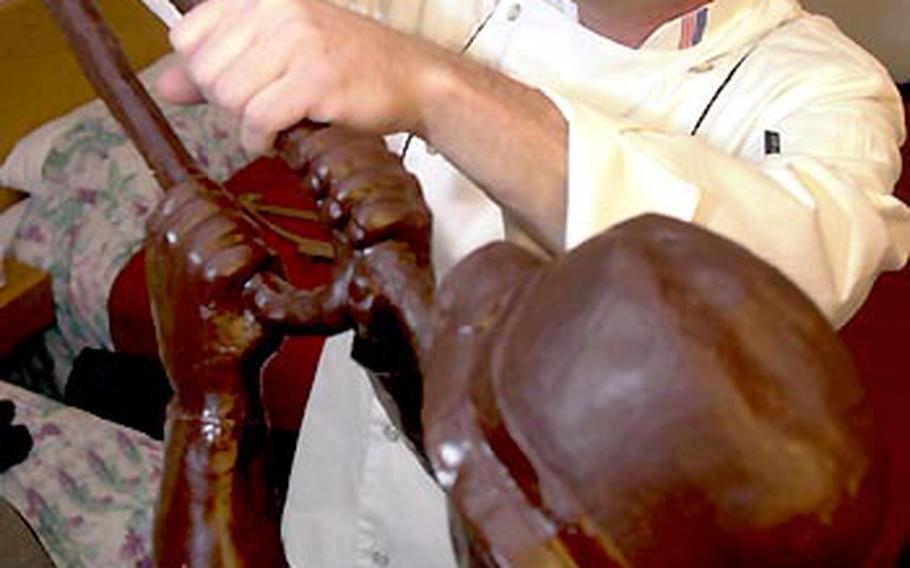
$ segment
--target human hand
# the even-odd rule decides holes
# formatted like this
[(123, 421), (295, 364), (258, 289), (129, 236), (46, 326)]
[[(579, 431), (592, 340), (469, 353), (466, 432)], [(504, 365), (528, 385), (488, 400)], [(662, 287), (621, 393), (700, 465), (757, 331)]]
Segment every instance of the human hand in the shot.
[(225, 193), (193, 181), (173, 187), (147, 222), (146, 255), (149, 293), (161, 359), (181, 401), (193, 407), (211, 394), (244, 396), (240, 366), (263, 338), (263, 330), (249, 311), (244, 307), (241, 295), (243, 284), (270, 258), (253, 225), (233, 206)]
[(256, 155), (270, 150), (276, 134), (305, 119), (382, 133), (417, 130), (420, 119), (420, 100), (425, 83), (433, 77), (433, 61), (445, 59), (447, 52), (421, 39), (399, 33), (369, 19), (325, 2), (313, 0), (210, 0), (195, 8), (170, 32), (171, 42), (182, 60), (163, 75), (156, 86), (163, 97), (175, 103), (193, 103), (206, 99), (241, 116), (241, 142), (247, 151)]

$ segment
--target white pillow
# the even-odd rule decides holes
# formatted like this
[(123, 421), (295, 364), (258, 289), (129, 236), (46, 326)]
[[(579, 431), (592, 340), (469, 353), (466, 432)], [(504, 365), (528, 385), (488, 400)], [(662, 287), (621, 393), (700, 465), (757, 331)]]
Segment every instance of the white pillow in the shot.
[[(15, 215), (5, 216), (4, 222), (15, 235), (9, 251), (21, 261), (51, 273), (58, 322), (47, 343), (61, 393), (73, 359), (85, 347), (112, 348), (106, 306), (109, 292), (122, 267), (143, 244), (145, 219), (160, 200), (161, 190), (148, 168), (117, 122), (100, 102), (91, 103), (41, 127), (19, 143), (0, 170), (0, 184), (32, 193)], [(247, 163), (236, 136), (237, 122), (225, 112), (206, 105), (184, 106), (164, 105), (158, 105), (189, 152), (213, 181), (221, 182)], [(140, 75), (149, 85), (167, 63), (160, 61)]]
[[(226, 179), (234, 171), (225, 171), (225, 166), (235, 170), (247, 161), (236, 141), (236, 120), (225, 112), (211, 107), (181, 107), (164, 103), (153, 94), (151, 86), (168, 65), (173, 54), (161, 58), (138, 75), (189, 151), (201, 160), (203, 168), (208, 168), (210, 176), (218, 180)], [(95, 129), (101, 128), (113, 136), (123, 136), (123, 131), (107, 110), (102, 101), (97, 99), (37, 128), (19, 141), (0, 168), (0, 184), (32, 194), (45, 194), (49, 189), (45, 179), (46, 162), (55, 150), (67, 151), (66, 137), (85, 124), (92, 124)], [(117, 157), (121, 171), (134, 172), (150, 178), (150, 173), (138, 153), (132, 150)]]
[(2, 261), (7, 252), (11, 250), (11, 246), (14, 238), (16, 230), (27, 208), (29, 199), (25, 199), (13, 205), (0, 213), (0, 263)]

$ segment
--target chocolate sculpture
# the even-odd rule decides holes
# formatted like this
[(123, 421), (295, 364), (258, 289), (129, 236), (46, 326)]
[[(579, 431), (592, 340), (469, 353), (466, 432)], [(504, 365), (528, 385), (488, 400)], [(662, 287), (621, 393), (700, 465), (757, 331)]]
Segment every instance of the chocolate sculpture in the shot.
[[(505, 565), (650, 566), (858, 566), (875, 538), (886, 500), (882, 458), (874, 446), (870, 412), (846, 350), (815, 307), (776, 271), (738, 247), (700, 229), (667, 219), (647, 216), (615, 228), (554, 263), (546, 265), (509, 246), (495, 246), (465, 261), (441, 287), (433, 318), (433, 345), (426, 360), (424, 421), (428, 451), (475, 543)], [(495, 266), (508, 275), (476, 285)]]
[[(242, 299), (242, 289), (254, 274), (275, 270), (268, 252), (258, 237), (256, 227), (223, 192), (192, 180), (172, 188), (148, 221), (146, 245), (150, 294), (160, 353), (176, 394), (168, 412), (167, 463), (156, 520), (155, 559), (162, 566), (189, 564), (203, 566), (241, 565), (258, 566), (280, 565), (283, 560), (265, 468), (266, 435), (257, 394), (257, 368), (271, 347), (262, 328)], [(362, 275), (348, 259), (362, 256), (354, 247), (371, 242), (396, 230), (426, 232), (430, 224), (415, 180), (403, 172), (398, 157), (384, 150), (361, 162), (362, 149), (376, 143), (374, 138), (330, 127), (313, 136), (313, 142), (296, 141), (295, 156), (311, 164), (308, 153), (326, 140), (332, 140), (330, 155), (336, 160), (328, 170), (333, 186), (363, 196), (354, 203), (335, 191), (323, 201), (326, 211), (350, 211), (332, 215), (347, 220), (336, 232), (338, 255), (336, 282), (345, 282), (345, 290), (314, 291), (320, 298), (320, 326), (326, 331), (347, 328), (355, 317), (366, 322), (364, 314), (373, 312), (372, 288), (359, 280)], [(371, 326), (365, 326), (363, 338), (384, 336)], [(348, 298), (360, 298), (359, 310), (348, 311)], [(351, 177), (344, 177), (343, 163), (353, 167)], [(394, 245), (412, 251), (405, 240)], [(312, 180), (320, 186), (328, 177), (317, 177)]]
[[(875, 447), (870, 412), (847, 352), (816, 307), (779, 273), (744, 250), (701, 229), (654, 215), (622, 224), (554, 262), (546, 262), (514, 246), (500, 243), (479, 251), (455, 267), (431, 302), (432, 276), (387, 244), (371, 248), (352, 263), (361, 284), (346, 302), (347, 314), (359, 325), (372, 325), (377, 313), (394, 316), (410, 340), (422, 371), (424, 444), (439, 481), (447, 489), (467, 538), (456, 538), (465, 557), (477, 566), (859, 566), (876, 537), (887, 501), (882, 455)], [(339, 280), (340, 295), (293, 292), (270, 276), (253, 281), (260, 318), (312, 329), (339, 318), (339, 301), (350, 280)]]
[[(176, 394), (168, 410), (166, 469), (156, 518), (155, 561), (162, 566), (282, 565), (283, 560), (276, 522), (278, 512), (270, 498), (264, 450), (267, 436), (259, 403), (256, 370), (272, 346), (261, 326), (243, 302), (242, 289), (255, 273), (274, 274), (275, 266), (254, 225), (225, 192), (195, 180), (173, 186), (148, 222), (146, 246), (150, 296), (160, 353)], [(293, 158), (309, 172), (313, 188), (332, 187), (320, 201), (327, 217), (334, 219), (338, 256), (334, 287), (306, 293), (318, 298), (320, 329), (324, 333), (348, 328), (355, 320), (365, 324), (361, 334), (368, 354), (390, 337), (375, 325), (381, 320), (369, 316), (378, 312), (372, 279), (364, 282), (361, 259), (392, 246), (397, 258), (422, 259), (420, 267), (427, 263), (429, 218), (415, 179), (404, 172), (398, 157), (385, 150), (371, 153), (378, 139), (342, 129), (327, 128), (303, 139), (290, 135), (284, 143), (293, 146)], [(384, 236), (394, 236), (400, 232), (403, 240), (375, 243)]]
[[(259, 403), (258, 364), (273, 346), (241, 301), (241, 286), (255, 271), (278, 266), (257, 235), (260, 230), (233, 197), (207, 179), (177, 139), (158, 110), (133, 75), (117, 43), (89, 0), (44, 0), (64, 32), (89, 79), (133, 141), (168, 195), (149, 220), (146, 256), (149, 291), (160, 355), (175, 390), (166, 425), (166, 465), (155, 521), (154, 552), (156, 564), (163, 566), (283, 565), (276, 506), (266, 466), (267, 433)], [(334, 223), (337, 253), (344, 259), (354, 256), (353, 249), (406, 233), (420, 247), (399, 243), (426, 263), (429, 217), (415, 180), (403, 171), (398, 157), (386, 151), (379, 137), (303, 123), (280, 138), (279, 148), (290, 164), (307, 173), (315, 190), (333, 180), (331, 198), (322, 200), (326, 217)], [(326, 319), (331, 329), (341, 329), (352, 320), (336, 309), (337, 320)], [(377, 344), (365, 328), (361, 353), (376, 352)], [(342, 274), (348, 265), (343, 259), (337, 264)], [(332, 154), (331, 168), (323, 157)]]
[[(271, 565), (283, 563), (263, 470), (264, 433), (252, 369), (268, 349), (266, 328), (329, 333), (353, 327), (359, 331), (355, 356), (371, 369), (415, 444), (426, 452), (441, 484), (447, 489), (464, 532), (456, 531), (463, 553), (477, 565), (676, 566), (822, 566), (859, 564), (876, 533), (884, 501), (880, 480), (883, 471), (863, 393), (845, 351), (816, 309), (777, 272), (736, 246), (692, 226), (657, 217), (642, 218), (613, 229), (551, 263), (505, 243), (487, 247), (456, 266), (437, 293), (428, 259), (430, 218), (416, 182), (378, 140), (338, 128), (291, 132), (279, 142), (281, 154), (303, 175), (336, 239), (336, 262), (332, 285), (313, 291), (295, 290), (277, 276), (253, 226), (230, 199), (189, 168), (163, 179), (174, 187), (149, 223), (149, 281), (161, 354), (178, 394), (169, 416), (167, 468), (156, 523), (156, 561), (161, 565)], [(133, 137), (153, 135), (135, 128)]]

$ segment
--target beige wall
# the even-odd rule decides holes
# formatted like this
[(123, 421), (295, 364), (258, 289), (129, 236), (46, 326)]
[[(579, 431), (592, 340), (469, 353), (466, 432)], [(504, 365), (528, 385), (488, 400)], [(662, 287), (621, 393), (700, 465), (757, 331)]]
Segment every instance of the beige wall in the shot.
[[(0, 106), (0, 163), (17, 140), (33, 128), (94, 97), (94, 92), (83, 76), (62, 36), (39, 0), (0, 0)], [(167, 50), (166, 32), (138, 0), (100, 0), (96, 2), (135, 67), (145, 66)]]
[(828, 15), (834, 19), (842, 29), (856, 41), (874, 54), (888, 67), (895, 79), (901, 82), (910, 82), (910, 0), (801, 0), (802, 4), (811, 11)]

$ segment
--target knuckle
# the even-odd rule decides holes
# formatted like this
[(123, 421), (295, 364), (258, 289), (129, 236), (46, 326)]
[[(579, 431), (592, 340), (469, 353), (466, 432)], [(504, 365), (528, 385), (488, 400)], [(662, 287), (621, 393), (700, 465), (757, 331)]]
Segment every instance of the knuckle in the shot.
[(197, 56), (191, 58), (187, 65), (187, 69), (194, 82), (203, 90), (211, 93), (213, 80), (211, 68), (207, 59)]
[(298, 17), (287, 21), (281, 28), (281, 33), (288, 42), (292, 45), (300, 44), (304, 41), (309, 32), (309, 27), (305, 17), (301, 18), (299, 15)]
[(328, 77), (316, 75), (314, 81), (307, 86), (311, 89), (312, 97), (311, 102), (307, 106), (307, 111), (306, 116), (318, 122), (330, 123), (344, 120), (345, 101), (342, 100), (343, 97), (332, 96), (335, 89)]
[(252, 104), (247, 106), (244, 112), (242, 121), (245, 128), (255, 132), (265, 132), (271, 130), (272, 125), (277, 123), (276, 112), (273, 106), (262, 104)]
[(185, 26), (180, 23), (178, 23), (175, 27), (170, 30), (168, 34), (168, 38), (169, 42), (176, 52), (180, 53), (184, 53), (190, 48), (190, 38)]
[(348, 215), (348, 208), (345, 203), (333, 198), (327, 198), (321, 208), (323, 217), (329, 221), (333, 226), (337, 226), (345, 221)]
[(197, 273), (201, 268), (207, 264), (198, 250), (192, 247), (190, 247), (182, 252), (183, 261), (187, 269), (188, 274), (193, 275)]
[(235, 115), (241, 114), (247, 99), (246, 95), (243, 92), (239, 83), (227, 77), (223, 77), (216, 81), (212, 91), (213, 96), (217, 104)]

